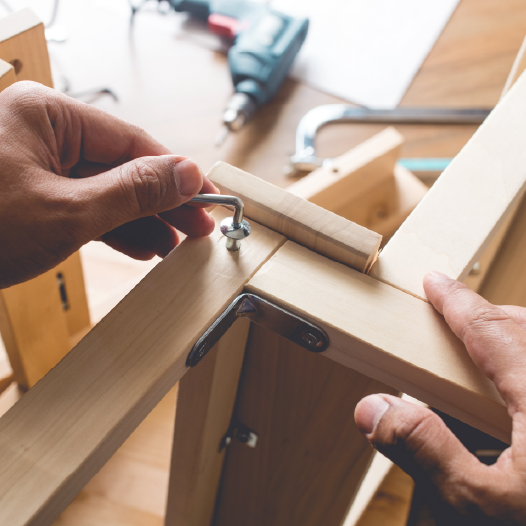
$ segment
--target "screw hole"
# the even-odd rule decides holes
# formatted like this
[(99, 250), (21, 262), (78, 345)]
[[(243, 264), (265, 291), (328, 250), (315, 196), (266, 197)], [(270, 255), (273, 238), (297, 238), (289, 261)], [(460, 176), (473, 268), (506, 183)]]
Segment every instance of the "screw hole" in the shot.
[(18, 59), (15, 59), (9, 63), (14, 67), (15, 73), (17, 75), (19, 74), (23, 67), (23, 66), (22, 62)]
[(337, 167), (333, 167), (332, 170), (334, 173), (338, 173), (339, 172), (339, 168)]

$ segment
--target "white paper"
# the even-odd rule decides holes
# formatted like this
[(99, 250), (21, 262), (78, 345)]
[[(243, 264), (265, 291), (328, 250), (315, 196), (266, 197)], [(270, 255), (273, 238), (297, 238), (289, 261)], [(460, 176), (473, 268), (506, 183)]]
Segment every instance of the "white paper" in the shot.
[(460, 0), (272, 0), (271, 5), (275, 10), (308, 16), (310, 20), (309, 35), (292, 69), (292, 76), (315, 88), (355, 103), (375, 108), (393, 108), (397, 106), (418, 70), (439, 36)]

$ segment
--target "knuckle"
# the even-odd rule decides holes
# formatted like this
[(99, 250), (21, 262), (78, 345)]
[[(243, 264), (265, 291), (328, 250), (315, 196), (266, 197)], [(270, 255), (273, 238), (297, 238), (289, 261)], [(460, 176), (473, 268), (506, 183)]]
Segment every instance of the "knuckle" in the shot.
[(476, 335), (482, 332), (486, 332), (490, 328), (495, 331), (499, 331), (500, 332), (498, 328), (501, 322), (506, 322), (510, 320), (509, 316), (502, 310), (488, 303), (477, 303), (469, 306), (466, 312), (467, 323), (463, 329), (461, 337), (464, 342), (471, 336)]
[(169, 191), (167, 178), (163, 177), (159, 169), (155, 164), (145, 160), (138, 160), (135, 165), (135, 169), (132, 171), (133, 193), (133, 197), (141, 215), (148, 215), (160, 208), (166, 200)]
[(41, 106), (51, 90), (40, 84), (30, 81), (20, 81), (10, 86), (2, 92), (3, 103), (8, 107), (13, 106), (20, 112), (31, 110), (36, 106)]

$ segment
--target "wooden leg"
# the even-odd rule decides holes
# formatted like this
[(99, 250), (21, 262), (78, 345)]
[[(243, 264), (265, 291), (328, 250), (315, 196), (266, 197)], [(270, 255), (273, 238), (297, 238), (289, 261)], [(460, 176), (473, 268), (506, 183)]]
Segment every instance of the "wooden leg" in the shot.
[(13, 371), (15, 380), (24, 388), (30, 388), (64, 357), (71, 348), (70, 339), (83, 330), (88, 331), (90, 323), (79, 254), (75, 254), (56, 268), (30, 281), (0, 291), (0, 329)]
[(219, 451), (219, 444), (229, 427), (232, 417), (248, 334), (250, 323), (247, 319), (238, 319), (198, 367), (190, 370), (180, 382), (177, 403), (170, 480), (165, 525), (170, 526), (209, 526), (211, 521), (226, 450)]
[(252, 326), (235, 411), (235, 419), (257, 433), (259, 438), (255, 449), (234, 439), (228, 450), (214, 522), (214, 526), (268, 526), (320, 526), (341, 525), (355, 493), (372, 458), (373, 450), (357, 429), (353, 417), (354, 407), (362, 397), (375, 392), (396, 392), (385, 385), (305, 350), (286, 340), (257, 326)]

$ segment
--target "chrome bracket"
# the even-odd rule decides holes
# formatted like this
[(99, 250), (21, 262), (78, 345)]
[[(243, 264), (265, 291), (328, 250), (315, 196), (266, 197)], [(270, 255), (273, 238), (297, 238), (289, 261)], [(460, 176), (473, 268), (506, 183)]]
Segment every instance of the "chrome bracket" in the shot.
[(320, 353), (326, 350), (329, 344), (329, 339), (325, 331), (304, 319), (258, 296), (246, 292), (237, 297), (197, 341), (192, 348), (187, 358), (186, 365), (191, 368), (198, 364), (227, 331), (237, 318), (244, 317), (257, 324), (278, 334), (312, 352)]

